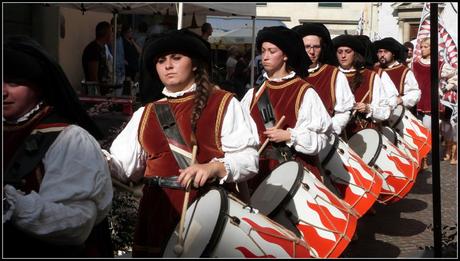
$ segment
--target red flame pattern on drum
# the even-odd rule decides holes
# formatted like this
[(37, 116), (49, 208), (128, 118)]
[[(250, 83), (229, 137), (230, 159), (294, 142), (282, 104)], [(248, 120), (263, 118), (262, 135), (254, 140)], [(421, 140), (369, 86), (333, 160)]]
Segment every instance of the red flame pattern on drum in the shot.
[(322, 237), (320, 232), (321, 228), (317, 228), (313, 226), (300, 223), (296, 227), (302, 232), (304, 240), (314, 249), (320, 258), (331, 257), (338, 257), (348, 245), (354, 233), (356, 226), (357, 218), (343, 210), (347, 208), (347, 207), (327, 190), (315, 185), (317, 189), (318, 189), (325, 194), (331, 204), (336, 207), (338, 211), (342, 212), (346, 219), (335, 217), (330, 211), (328, 207), (322, 205), (318, 202), (315, 204), (307, 201), (307, 206), (318, 214), (321, 220), (323, 230), (333, 233), (335, 240), (328, 239), (323, 236)]
[[(343, 164), (344, 168), (350, 173), (357, 184), (356, 185), (363, 189), (363, 193), (360, 195), (353, 193), (352, 189), (344, 184), (336, 183), (338, 185), (338, 189), (342, 192), (343, 197), (342, 199), (350, 205), (356, 212), (360, 217), (364, 215), (377, 199), (378, 195), (379, 195), (381, 190), (382, 182), (381, 178), (375, 175), (372, 171), (362, 160), (356, 159), (361, 167), (361, 171), (357, 169), (350, 165)], [(361, 172), (364, 171), (372, 177), (374, 177), (374, 181), (369, 180), (360, 175)]]
[[(327, 208), (319, 205), (312, 204), (307, 202), (308, 206), (312, 209), (316, 211), (319, 215), (323, 224), (327, 224), (326, 229), (334, 234), (335, 240), (327, 239), (321, 236), (321, 235), (316, 227), (300, 223), (296, 226), (302, 233), (305, 240), (316, 252), (319, 258), (335, 257), (339, 257), (340, 255), (349, 243), (353, 235), (356, 224), (350, 224), (346, 220), (338, 219), (331, 215), (326, 215)], [(352, 222), (356, 223), (355, 217), (351, 218)]]
[[(292, 242), (291, 240), (287, 240), (288, 238), (287, 236), (274, 229), (267, 227), (260, 226), (256, 223), (249, 219), (244, 217), (242, 219), (253, 227), (256, 232), (265, 240), (269, 242), (277, 245), (283, 248), (287, 252), (290, 257), (311, 257), (309, 250), (304, 246), (297, 243)], [(248, 249), (246, 254), (242, 251), (242, 252), (245, 257), (252, 257), (245, 255), (249, 253), (253, 254), (249, 250)], [(263, 257), (270, 257), (268, 256), (260, 256)], [(241, 251), (239, 248), (243, 247), (236, 248)], [(295, 249), (293, 247), (295, 245)]]
[(244, 256), (246, 258), (275, 258), (275, 256), (271, 255), (266, 255), (258, 256), (253, 253), (248, 249), (244, 247), (237, 247), (236, 249), (240, 251)]
[(385, 170), (383, 172), (389, 175), (386, 179), (386, 182), (396, 190), (389, 195), (381, 194), (380, 200), (384, 201), (386, 203), (393, 203), (398, 201), (407, 195), (410, 190), (414, 184), (414, 179), (416, 168), (412, 162), (406, 164), (401, 161), (399, 157), (395, 156), (388, 156), (389, 159), (394, 162), (396, 166), (400, 173), (404, 174), (404, 177), (399, 177), (395, 175), (391, 171)]
[(407, 128), (406, 131), (408, 135), (412, 138), (412, 141), (417, 148), (418, 149), (419, 157), (423, 158), (430, 152), (431, 148), (431, 135), (430, 131), (426, 128), (422, 126), (415, 120), (411, 119), (411, 122), (417, 126), (417, 127), (424, 137), (417, 134), (414, 130)]

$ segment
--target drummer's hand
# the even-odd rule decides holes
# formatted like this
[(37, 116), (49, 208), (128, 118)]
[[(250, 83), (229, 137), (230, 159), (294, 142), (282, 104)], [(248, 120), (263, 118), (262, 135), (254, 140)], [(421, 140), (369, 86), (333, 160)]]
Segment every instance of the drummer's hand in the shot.
[(264, 133), (270, 141), (277, 143), (281, 142), (290, 141), (291, 139), (291, 135), (289, 131), (281, 129), (275, 129), (273, 126), (272, 128), (268, 128)]
[(403, 100), (401, 96), (398, 96), (397, 98), (397, 102), (398, 106), (399, 104), (403, 104)]
[(207, 180), (216, 177), (224, 177), (226, 174), (225, 165), (221, 162), (215, 161), (217, 162), (211, 162), (204, 164), (194, 164), (184, 169), (180, 169), (179, 172), (180, 174), (178, 178), (178, 182), (185, 188), (190, 179), (193, 179), (193, 187), (200, 187), (204, 186)]
[(359, 102), (355, 104), (354, 109), (361, 113), (367, 113), (371, 110), (369, 110), (369, 106), (365, 103)]

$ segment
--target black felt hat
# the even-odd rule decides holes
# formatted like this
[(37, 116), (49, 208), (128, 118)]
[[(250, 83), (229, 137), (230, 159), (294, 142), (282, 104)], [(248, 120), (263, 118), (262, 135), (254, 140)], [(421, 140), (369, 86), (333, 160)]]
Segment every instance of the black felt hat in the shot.
[(33, 84), (40, 89), (45, 104), (54, 107), (54, 112), (63, 117), (71, 123), (78, 125), (85, 129), (98, 139), (103, 138), (99, 128), (89, 116), (80, 102), (78, 96), (59, 63), (36, 41), (28, 36), (20, 35), (15, 35), (7, 38), (3, 44), (4, 58), (4, 82), (23, 84)]
[(155, 60), (162, 55), (170, 53), (180, 53), (193, 58), (199, 59), (209, 65), (211, 56), (210, 54), (210, 50), (203, 39), (198, 35), (186, 29), (179, 30), (174, 30), (159, 34), (150, 42), (148, 49), (145, 49), (145, 58), (147, 69), (155, 72), (154, 65)]
[(334, 50), (337, 50), (339, 47), (344, 46), (348, 47), (352, 49), (360, 54), (365, 58), (366, 54), (365, 48), (361, 42), (356, 36), (352, 35), (341, 35), (336, 37), (331, 41), (333, 42)]
[(377, 51), (380, 49), (384, 49), (388, 50), (393, 53), (394, 57), (395, 55), (395, 60), (400, 60), (398, 61), (404, 60), (405, 55), (404, 52), (405, 52), (407, 48), (395, 39), (391, 37), (386, 37), (373, 43), (375, 50)]
[(321, 38), (321, 54), (319, 60), (321, 63), (325, 63), (333, 65), (337, 65), (337, 60), (336, 56), (333, 51), (333, 47), (331, 37), (329, 31), (324, 24), (320, 23), (304, 23), (301, 25), (297, 25), (291, 29), (298, 33), (302, 37), (310, 35), (315, 35)]
[(379, 62), (378, 61), (378, 58), (373, 44), (370, 39), (367, 35), (356, 35), (359, 41), (360, 40), (363, 45), (365, 49), (365, 56), (364, 56), (367, 69), (368, 68), (373, 68), (375, 63)]
[(295, 71), (298, 76), (304, 77), (308, 76), (308, 68), (311, 64), (311, 61), (305, 51), (302, 39), (300, 35), (294, 31), (288, 28), (281, 26), (274, 26), (272, 27), (265, 27), (258, 32), (256, 40), (256, 47), (261, 53), (261, 49), (263, 42), (269, 42), (275, 45), (282, 50), (284, 54), (288, 57), (287, 64)]

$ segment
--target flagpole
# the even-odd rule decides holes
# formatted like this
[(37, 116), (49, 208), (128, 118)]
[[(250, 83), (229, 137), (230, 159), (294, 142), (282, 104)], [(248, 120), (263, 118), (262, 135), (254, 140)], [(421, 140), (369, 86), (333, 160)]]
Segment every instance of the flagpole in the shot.
[(440, 171), (439, 133), (439, 124), (438, 79), (438, 75), (439, 71), (438, 66), (438, 3), (430, 3), (430, 37), (431, 44), (430, 48), (431, 52), (431, 62), (430, 60), (431, 68), (431, 107), (432, 115), (431, 119), (432, 139), (432, 184), (433, 216), (433, 227), (434, 257), (442, 257), (442, 226), (441, 203)]

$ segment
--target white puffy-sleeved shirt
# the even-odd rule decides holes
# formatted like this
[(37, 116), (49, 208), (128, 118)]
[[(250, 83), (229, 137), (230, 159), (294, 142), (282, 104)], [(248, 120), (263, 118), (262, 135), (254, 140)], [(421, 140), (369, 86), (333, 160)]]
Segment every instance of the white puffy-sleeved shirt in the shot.
[[(316, 155), (320, 151), (326, 147), (328, 140), (328, 136), (332, 131), (332, 123), (331, 118), (328, 113), (316, 91), (312, 88), (308, 88), (304, 95), (301, 105), (299, 109), (298, 118), (295, 127), (286, 129), (291, 133), (291, 140), (285, 143), (290, 147), (292, 147), (297, 151), (309, 155)], [(241, 101), (242, 104), (248, 112), (250, 109), (254, 89), (249, 89)], [(279, 79), (269, 78), (265, 72), (264, 77), (269, 81), (273, 81), (278, 82), (287, 80), (295, 77), (295, 73), (293, 70), (290, 74)], [(259, 92), (263, 91), (264, 88), (260, 88)]]
[[(332, 125), (333, 131), (339, 136), (348, 123), (350, 118), (351, 112), (355, 103), (354, 95), (351, 91), (348, 81), (344, 73), (338, 70), (335, 83), (335, 99), (334, 114), (332, 118)], [(307, 69), (309, 73), (313, 73), (320, 68), (319, 64), (314, 68)]]
[[(232, 98), (225, 113), (221, 133), (221, 141), (224, 154), (223, 158), (215, 158), (210, 161), (219, 161), (223, 163), (227, 172), (226, 176), (220, 179), (220, 183), (229, 182), (238, 182), (245, 181), (250, 178), (258, 172), (258, 154), (256, 148), (259, 146), (258, 137), (252, 133), (257, 133), (255, 124), (247, 113), (242, 108), (237, 99)], [(130, 179), (136, 181), (143, 177), (146, 166), (146, 153), (139, 142), (138, 135), (138, 130), (144, 107), (141, 107), (135, 112), (125, 128), (115, 139), (110, 148), (109, 163), (112, 174), (117, 176), (123, 180)], [(196, 86), (194, 83), (191, 87), (183, 91), (173, 93), (164, 88), (162, 93), (168, 97), (179, 97), (189, 92), (195, 91)]]
[(109, 214), (113, 195), (112, 183), (108, 166), (98, 142), (84, 129), (75, 125), (68, 125), (57, 137), (46, 153), (42, 161), (45, 170), (45, 174), (38, 193), (34, 191), (26, 195), (9, 185), (4, 185), (4, 195), (11, 206), (9, 216), (14, 225), (20, 229), (47, 242), (62, 245), (76, 245), (81, 244), (86, 240), (94, 226), (100, 222)]
[[(366, 116), (366, 118), (370, 118), (376, 121), (383, 121), (388, 119), (391, 113), (391, 103), (394, 98), (392, 98), (392, 95), (386, 92), (383, 86), (381, 79), (377, 73), (373, 83), (372, 100), (370, 106), (370, 112)], [(356, 71), (355, 69), (349, 69), (347, 70), (340, 67), (338, 68), (344, 73), (348, 73)]]
[[(421, 95), (421, 91), (419, 87), (418, 83), (412, 71), (413, 70), (409, 70), (406, 75), (404, 82), (403, 93), (401, 97), (403, 101), (403, 105), (406, 107), (410, 108), (414, 106), (419, 102)], [(400, 64), (399, 62), (395, 61), (394, 63), (388, 66), (388, 68), (392, 68)]]

